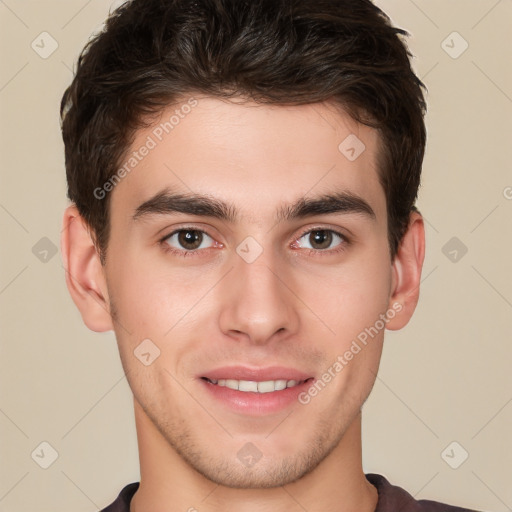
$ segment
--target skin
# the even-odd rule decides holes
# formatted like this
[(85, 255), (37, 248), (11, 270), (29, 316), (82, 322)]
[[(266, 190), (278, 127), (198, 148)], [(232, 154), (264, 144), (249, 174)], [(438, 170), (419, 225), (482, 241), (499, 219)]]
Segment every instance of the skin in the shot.
[[(65, 210), (62, 250), (68, 288), (87, 326), (95, 332), (115, 330), (123, 366), (133, 393), (142, 482), (131, 503), (131, 512), (160, 510), (241, 511), (375, 511), (378, 491), (364, 477), (361, 458), (361, 408), (373, 387), (381, 356), (384, 328), (307, 404), (296, 403), (276, 413), (251, 416), (236, 412), (211, 397), (198, 376), (213, 368), (238, 364), (254, 367), (277, 365), (299, 369), (318, 378), (350, 347), (353, 340), (395, 305), (401, 307), (385, 328), (398, 330), (408, 323), (417, 303), (424, 252), (424, 228), (421, 216), (414, 212), (396, 257), (391, 261), (388, 243), (385, 193), (378, 180), (377, 159), (378, 133), (325, 103), (287, 107), (198, 97), (198, 105), (111, 191), (111, 234), (105, 267), (101, 265), (87, 228), (73, 204)], [(204, 194), (231, 203), (240, 213), (236, 222), (188, 214), (151, 215), (133, 221), (132, 216), (139, 205), (166, 187), (178, 192)], [(367, 201), (376, 217), (355, 212), (326, 214), (276, 223), (276, 210), (303, 197), (308, 198), (334, 190), (349, 192)], [(166, 235), (183, 226), (208, 233), (194, 256), (185, 257), (164, 251), (165, 246), (186, 252), (176, 238), (159, 241)], [(367, 147), (355, 161), (349, 161), (337, 147), (349, 134), (355, 134)], [(160, 356), (147, 366), (134, 356), (134, 349), (147, 337), (160, 349)], [(254, 238), (264, 251), (253, 263), (247, 263), (235, 250), (248, 235)], [(251, 442), (263, 456), (250, 468), (241, 463), (236, 452)], [(345, 235), (320, 248), (307, 230), (335, 230)], [(153, 127), (139, 130), (130, 150), (140, 148), (152, 132)], [(166, 120), (176, 109), (175, 104), (161, 115)]]

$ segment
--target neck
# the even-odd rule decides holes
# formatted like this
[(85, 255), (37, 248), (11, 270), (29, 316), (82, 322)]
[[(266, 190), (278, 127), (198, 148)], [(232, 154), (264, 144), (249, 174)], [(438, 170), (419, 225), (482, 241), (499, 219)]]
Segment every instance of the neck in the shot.
[(131, 502), (130, 512), (149, 512), (156, 510), (199, 512), (217, 512), (234, 509), (240, 512), (255, 512), (271, 510), (275, 512), (327, 512), (375, 512), (378, 496), (376, 488), (366, 480), (362, 467), (361, 432), (361, 412), (357, 415), (334, 450), (312, 471), (293, 483), (278, 488), (250, 489), (234, 489), (211, 482), (188, 465), (163, 437), (135, 400), (135, 413), (138, 441), (141, 477), (140, 485)]

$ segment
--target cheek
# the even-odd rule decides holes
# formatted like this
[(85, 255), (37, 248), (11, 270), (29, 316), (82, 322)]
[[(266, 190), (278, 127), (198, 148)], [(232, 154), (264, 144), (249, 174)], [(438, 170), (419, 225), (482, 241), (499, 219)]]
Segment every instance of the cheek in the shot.
[(327, 339), (331, 339), (333, 344), (340, 348), (355, 337), (366, 328), (373, 326), (381, 314), (385, 313), (388, 305), (391, 283), (391, 268), (385, 257), (380, 259), (376, 258), (371, 262), (360, 259), (349, 264), (308, 273), (301, 281), (300, 287), (304, 303), (310, 306), (317, 319), (314, 323), (320, 328), (323, 322)]
[[(386, 323), (381, 317), (387, 313), (391, 273), (386, 274), (386, 268), (377, 266), (372, 270), (366, 265), (366, 272), (360, 272), (354, 267), (351, 272), (345, 272), (332, 276), (328, 282), (330, 293), (322, 293), (317, 289), (309, 299), (315, 304), (316, 310), (323, 323), (314, 322), (316, 334), (320, 331), (324, 332), (319, 341), (325, 354), (325, 368), (320, 380), (324, 381), (329, 389), (326, 393), (322, 393), (323, 399), (317, 402), (317, 408), (331, 407), (342, 415), (345, 409), (337, 407), (343, 402), (348, 409), (361, 405), (368, 396), (375, 381), (381, 355)], [(323, 384), (318, 384), (320, 390)], [(328, 330), (322, 326), (328, 326)]]
[(162, 338), (179, 322), (185, 317), (191, 308), (204, 294), (209, 284), (203, 280), (198, 280), (197, 273), (193, 275), (176, 266), (164, 265), (147, 260), (147, 265), (143, 255), (119, 258), (120, 264), (113, 268), (108, 281), (110, 295), (120, 319), (124, 323), (127, 330), (137, 336)]

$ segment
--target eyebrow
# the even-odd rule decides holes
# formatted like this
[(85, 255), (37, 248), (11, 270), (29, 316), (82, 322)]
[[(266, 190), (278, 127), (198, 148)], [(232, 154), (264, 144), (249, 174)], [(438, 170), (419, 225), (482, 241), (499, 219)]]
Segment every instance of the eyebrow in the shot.
[[(192, 193), (171, 193), (169, 189), (165, 189), (144, 202), (137, 207), (132, 217), (133, 221), (137, 221), (147, 217), (158, 215), (169, 215), (177, 213), (216, 218), (234, 224), (239, 218), (239, 210), (231, 203), (225, 202), (211, 196)], [(275, 218), (277, 222), (294, 220), (316, 215), (335, 214), (361, 214), (373, 220), (377, 219), (375, 213), (367, 201), (357, 195), (347, 191), (336, 191), (310, 198), (300, 197), (296, 202), (282, 206), (277, 210)]]

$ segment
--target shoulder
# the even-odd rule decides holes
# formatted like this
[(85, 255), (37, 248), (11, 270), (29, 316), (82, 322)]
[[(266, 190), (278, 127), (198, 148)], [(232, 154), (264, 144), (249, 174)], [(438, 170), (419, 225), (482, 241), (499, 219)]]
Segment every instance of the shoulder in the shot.
[(416, 500), (406, 491), (402, 488), (392, 484), (384, 477), (378, 474), (368, 473), (365, 478), (377, 488), (378, 494), (378, 503), (375, 512), (394, 512), (399, 509), (405, 512), (478, 512), (472, 509), (464, 508), (429, 500)]
[[(398, 510), (405, 512), (479, 512), (472, 509), (464, 508), (429, 500), (416, 500), (406, 491), (402, 488), (392, 484), (383, 476), (378, 474), (370, 473), (365, 475), (369, 482), (377, 488), (378, 494), (378, 503), (375, 512), (395, 512)], [(136, 482), (127, 485), (122, 489), (115, 501), (105, 508), (99, 512), (129, 512), (131, 499), (140, 485)]]
[(122, 489), (115, 501), (105, 508), (99, 512), (130, 512), (130, 503), (132, 498), (139, 486), (139, 482), (135, 482), (127, 485)]

